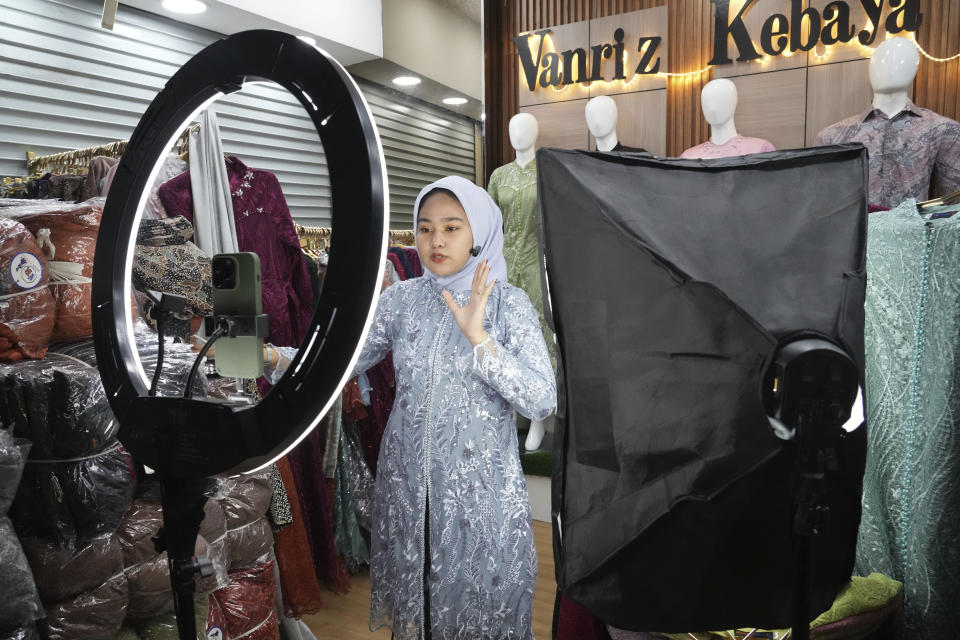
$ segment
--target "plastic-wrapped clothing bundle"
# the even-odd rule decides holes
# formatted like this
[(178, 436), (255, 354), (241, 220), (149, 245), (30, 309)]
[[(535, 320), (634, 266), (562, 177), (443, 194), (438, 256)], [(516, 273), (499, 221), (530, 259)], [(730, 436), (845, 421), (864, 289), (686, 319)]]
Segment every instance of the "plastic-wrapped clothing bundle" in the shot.
[(49, 239), (56, 249), (50, 261), (51, 271), (57, 264), (59, 276), (50, 285), (56, 304), (56, 315), (52, 341), (69, 341), (89, 338), (92, 334), (91, 295), (91, 280), (95, 249), (104, 199), (94, 198), (83, 203), (74, 205), (61, 202), (34, 203), (22, 206), (3, 209), (3, 215), (20, 222), (36, 236), (41, 229), (50, 229)]
[(0, 629), (0, 640), (41, 640), (39, 633), (34, 625), (23, 627), (13, 630), (5, 631)]
[(253, 567), (230, 571), (230, 585), (211, 594), (208, 628), (219, 627), (223, 632), (223, 640), (279, 640), (279, 625), (275, 608), (276, 583), (274, 576), (274, 563), (270, 561)]
[[(133, 504), (124, 519), (117, 533), (123, 557), (123, 571), (128, 581), (129, 603), (127, 614), (129, 619), (148, 619), (174, 612), (174, 605), (166, 553), (157, 553), (153, 540), (163, 523), (161, 504), (155, 501), (138, 499)], [(195, 555), (209, 555), (207, 541), (199, 535), (195, 545)], [(197, 586), (199, 592), (208, 592), (213, 589), (204, 589), (201, 581)], [(215, 577), (213, 581), (207, 580), (207, 586), (217, 587)]]
[(112, 640), (123, 622), (127, 608), (127, 580), (121, 572), (96, 589), (59, 603), (47, 605), (47, 616), (43, 624), (46, 640)]
[(97, 368), (73, 358), (51, 352), (42, 361), (22, 362), (15, 365), (0, 365), (0, 421), (12, 426), (16, 436), (25, 438), (33, 443), (32, 458), (37, 459), (71, 459), (95, 454), (112, 445), (119, 427), (106, 398)]
[(268, 473), (255, 476), (245, 476), (225, 480), (221, 488), (222, 496), (219, 500), (225, 514), (227, 527), (227, 546), (231, 569), (250, 566), (259, 562), (273, 547), (273, 533), (266, 515), (273, 495)]
[[(172, 613), (148, 619), (130, 621), (136, 632), (136, 640), (179, 640), (179, 635), (176, 616)], [(209, 615), (209, 605), (211, 597), (205, 593), (194, 597), (194, 615), (196, 627), (196, 640), (207, 640), (207, 622)]]
[(115, 531), (132, 501), (135, 477), (132, 457), (118, 444), (106, 451), (90, 457), (59, 462), (29, 461), (11, 515), (20, 535), (57, 540), (62, 547), (73, 550), (83, 547), (95, 538)]
[[(197, 355), (188, 344), (174, 343), (170, 338), (165, 339), (163, 370), (158, 384), (157, 395), (167, 397), (173, 396), (178, 397), (182, 396), (187, 378)], [(158, 335), (139, 318), (134, 325), (134, 333), (140, 359), (146, 373), (152, 379), (157, 360), (158, 342)], [(95, 368), (96, 360), (93, 340), (74, 343), (52, 345), (50, 351), (70, 356), (86, 363)], [(193, 394), (195, 398), (206, 397), (209, 383), (201, 368), (194, 379)]]
[(63, 601), (96, 588), (123, 571), (123, 554), (116, 533), (96, 538), (76, 553), (61, 548), (58, 544), (37, 538), (24, 538), (22, 542), (25, 553), (30, 564), (41, 600), (46, 603)]
[(204, 506), (204, 518), (201, 523), (199, 534), (207, 543), (207, 555), (213, 564), (214, 570), (214, 575), (204, 578), (198, 578), (196, 584), (197, 592), (202, 593), (208, 593), (225, 586), (229, 583), (229, 560), (227, 530), (226, 520), (223, 509), (218, 500), (209, 497)]
[(0, 217), (0, 360), (18, 361), (24, 358), (42, 358), (46, 351), (46, 346), (52, 336), (55, 318), (55, 304), (53, 296), (48, 286), (49, 272), (46, 259), (33, 234), (17, 221)]
[(29, 444), (21, 440), (15, 440), (9, 431), (0, 426), (0, 568), (0, 637), (28, 637), (34, 625), (34, 621), (43, 616), (43, 610), (28, 563), (12, 525), (6, 514), (11, 505), (30, 448)]

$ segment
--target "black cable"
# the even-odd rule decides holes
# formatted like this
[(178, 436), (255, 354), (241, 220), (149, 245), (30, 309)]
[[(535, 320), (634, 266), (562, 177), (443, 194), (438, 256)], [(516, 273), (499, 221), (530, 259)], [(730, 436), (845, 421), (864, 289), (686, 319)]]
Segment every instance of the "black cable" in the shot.
[(227, 332), (226, 327), (220, 325), (212, 334), (202, 348), (194, 362), (187, 380), (183, 395), (184, 398), (189, 399), (192, 397), (192, 384), (201, 363), (208, 350), (218, 338), (224, 336)]
[(158, 350), (157, 363), (149, 392), (149, 396), (154, 397), (156, 394), (158, 385), (161, 375), (164, 356), (164, 321), (166, 314), (161, 312), (156, 319), (157, 324), (158, 344)]

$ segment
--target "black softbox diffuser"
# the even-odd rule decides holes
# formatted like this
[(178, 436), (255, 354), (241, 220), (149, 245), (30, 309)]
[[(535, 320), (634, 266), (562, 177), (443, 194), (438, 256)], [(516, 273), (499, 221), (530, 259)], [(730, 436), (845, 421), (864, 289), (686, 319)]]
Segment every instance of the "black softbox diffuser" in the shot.
[[(796, 565), (792, 539), (797, 447), (774, 436), (761, 397), (762, 376), (779, 346), (802, 335), (827, 339), (848, 353), (863, 376), (867, 155), (858, 144), (705, 161), (544, 149), (537, 156), (548, 312), (559, 340), (561, 391), (556, 424), (553, 502), (557, 581), (562, 591), (606, 622), (625, 629), (672, 632), (757, 626), (776, 628), (791, 626)], [(810, 620), (827, 608), (852, 573), (867, 431), (863, 426), (843, 435), (828, 481), (828, 518), (812, 542)]]

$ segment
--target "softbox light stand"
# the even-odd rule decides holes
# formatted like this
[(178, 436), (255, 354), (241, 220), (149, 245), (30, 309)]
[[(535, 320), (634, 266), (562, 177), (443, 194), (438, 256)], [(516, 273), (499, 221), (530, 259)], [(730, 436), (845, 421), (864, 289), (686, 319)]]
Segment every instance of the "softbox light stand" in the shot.
[[(380, 282), (389, 225), (385, 166), (380, 140), (370, 111), (353, 79), (331, 56), (289, 34), (261, 30), (238, 33), (212, 44), (191, 58), (166, 84), (147, 109), (120, 160), (104, 210), (96, 249), (92, 287), (94, 337), (98, 366), (111, 407), (120, 426), (118, 438), (137, 461), (157, 471), (163, 491), (164, 526), (158, 543), (168, 554), (181, 640), (194, 640), (196, 631), (192, 613), (195, 574), (209, 570), (205, 562), (192, 556), (203, 508), (206, 478), (247, 473), (262, 469), (289, 451), (319, 423), (351, 373), (371, 322)], [(166, 154), (185, 127), (218, 96), (239, 90), (249, 81), (273, 81), (290, 91), (312, 120), (324, 149), (332, 194), (333, 233), (325, 281), (303, 345), (283, 377), (258, 405), (221, 403), (173, 397), (148, 397), (149, 380), (140, 362), (134, 338), (130, 305), (134, 246), (146, 199)]]
[[(804, 417), (803, 435), (786, 441), (775, 434), (764, 398), (767, 373), (791, 345), (807, 339), (822, 340), (851, 363), (838, 386), (844, 401), (863, 381), (867, 157), (861, 145), (844, 145), (713, 160), (659, 159), (641, 155), (541, 149), (538, 153), (538, 191), (546, 315), (558, 336), (560, 377), (552, 489), (555, 559), (559, 589), (603, 621), (623, 630), (681, 632), (745, 627), (784, 628), (825, 611), (852, 574), (866, 446), (864, 426), (848, 432)], [(795, 539), (797, 521), (818, 532)], [(809, 442), (813, 465), (800, 452)], [(806, 601), (796, 602), (801, 580)], [(814, 560), (801, 567), (797, 553)], [(829, 442), (818, 442), (818, 433), (829, 433)], [(796, 501), (801, 492), (817, 500)]]

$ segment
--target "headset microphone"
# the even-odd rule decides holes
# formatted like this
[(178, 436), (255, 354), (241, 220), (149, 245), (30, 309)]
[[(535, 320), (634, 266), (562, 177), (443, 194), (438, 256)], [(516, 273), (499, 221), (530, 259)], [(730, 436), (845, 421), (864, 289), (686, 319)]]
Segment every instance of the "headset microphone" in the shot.
[(481, 250), (481, 246), (478, 245), (471, 248), (469, 252), (472, 256), (476, 257), (480, 255)]

